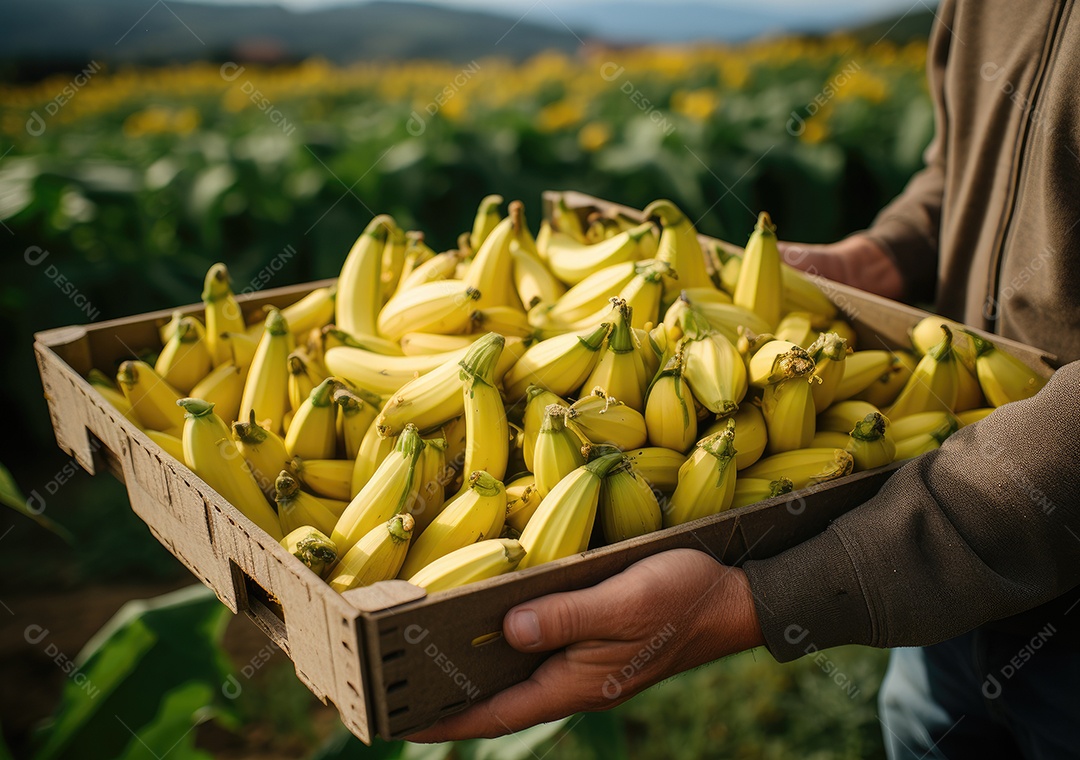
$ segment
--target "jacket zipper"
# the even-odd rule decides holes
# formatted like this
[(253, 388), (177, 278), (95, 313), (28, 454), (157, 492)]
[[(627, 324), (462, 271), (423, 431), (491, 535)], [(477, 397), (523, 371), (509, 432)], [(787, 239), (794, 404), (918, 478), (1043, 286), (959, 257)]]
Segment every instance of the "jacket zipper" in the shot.
[(990, 275), (984, 301), (983, 312), (991, 330), (995, 331), (999, 318), (1000, 305), (997, 298), (1006, 246), (1015, 212), (1019, 191), (1027, 165), (1026, 156), (1032, 131), (1032, 115), (1038, 113), (1038, 105), (1044, 84), (1052, 67), (1051, 61), (1056, 55), (1066, 9), (1071, 5), (1071, 0), (1064, 0), (1059, 5), (1048, 40), (1050, 44), (1045, 46), (1028, 108), (1028, 113), (1022, 123), (1017, 165), (1013, 180), (1007, 212), (1003, 220), (994, 252), (991, 260)]

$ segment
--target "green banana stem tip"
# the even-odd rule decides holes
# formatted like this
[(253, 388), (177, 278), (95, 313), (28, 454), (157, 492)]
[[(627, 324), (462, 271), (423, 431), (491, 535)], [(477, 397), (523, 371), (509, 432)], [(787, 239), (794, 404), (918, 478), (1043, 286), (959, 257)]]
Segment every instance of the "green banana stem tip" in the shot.
[(566, 420), (569, 409), (559, 404), (552, 404), (545, 407), (543, 420), (541, 426), (540, 433), (546, 433), (561, 432), (565, 427)]
[(706, 338), (714, 331), (705, 317), (691, 307), (682, 312), (679, 317), (680, 324), (687, 339), (694, 340), (701, 340)]
[(139, 371), (137, 362), (129, 360), (122, 363), (118, 369), (117, 378), (117, 382), (130, 387), (138, 382)]
[(385, 242), (392, 230), (396, 230), (398, 227), (394, 219), (390, 215), (381, 214), (374, 217), (365, 228), (362, 234), (370, 236), (381, 242)]
[(288, 355), (287, 360), (289, 372), (294, 375), (300, 375), (305, 374), (307, 370), (307, 366), (305, 361), (301, 354), (297, 352), (293, 352)]
[(395, 451), (404, 455), (406, 459), (411, 459), (414, 463), (423, 450), (425, 445), (416, 426), (411, 423), (407, 423), (395, 444)]
[(338, 386), (333, 393), (332, 401), (338, 405), (346, 416), (351, 416), (360, 412), (366, 403), (358, 396), (346, 388)]
[(234, 422), (232, 426), (234, 437), (237, 440), (248, 445), (256, 446), (266, 441), (269, 433), (258, 424), (255, 419), (255, 411), (251, 410), (248, 422)]
[(959, 420), (955, 416), (950, 414), (949, 416), (940, 426), (930, 433), (931, 437), (935, 439), (939, 444), (944, 443), (945, 440), (959, 429)]
[(793, 482), (789, 479), (783, 476), (770, 483), (770, 498), (789, 493), (793, 490)]
[(214, 404), (201, 399), (191, 398), (183, 398), (176, 401), (177, 405), (182, 407), (185, 411), (185, 417), (195, 419), (205, 417), (213, 412)]
[(808, 376), (813, 373), (816, 366), (815, 361), (806, 350), (797, 346), (782, 354), (778, 355), (774, 361), (772, 377), (777, 378), (777, 382), (792, 378)]
[(725, 429), (712, 434), (698, 442), (697, 447), (720, 460), (733, 458), (737, 452), (734, 446), (735, 438), (735, 421), (730, 419)]
[(182, 343), (188, 343), (195, 342), (199, 338), (197, 326), (195, 320), (190, 317), (183, 317), (177, 324), (173, 337)]
[(967, 335), (972, 344), (976, 358), (997, 349), (993, 343), (970, 331), (966, 330), (962, 330), (963, 334)]
[(844, 359), (850, 352), (847, 341), (835, 332), (821, 333), (807, 351), (816, 362), (822, 359), (828, 359), (835, 362)]
[(620, 451), (602, 455), (588, 462), (583, 466), (591, 473), (601, 478), (607, 477), (615, 467), (619, 465), (625, 459), (625, 455)]
[(503, 483), (487, 472), (483, 470), (477, 470), (470, 474), (468, 481), (468, 487), (476, 491), (481, 495), (487, 497), (495, 496), (504, 489)]
[(581, 447), (581, 451), (587, 462), (590, 462), (605, 456), (622, 453), (621, 449), (611, 444), (596, 444), (586, 443)]
[(411, 538), (415, 523), (413, 516), (408, 512), (394, 515), (387, 523), (388, 530), (393, 539), (397, 542), (406, 541)]
[(276, 308), (271, 307), (268, 311), (265, 323), (265, 329), (271, 336), (280, 337), (288, 334), (289, 332), (287, 321), (281, 311)]
[(294, 554), (309, 567), (313, 565), (331, 565), (337, 561), (337, 552), (334, 543), (320, 533), (303, 538), (296, 542)]
[(775, 237), (776, 233), (776, 226), (772, 221), (768, 212), (762, 211), (759, 215), (754, 231), (766, 237), (770, 236)]
[(952, 351), (953, 338), (953, 334), (949, 327), (945, 324), (940, 324), (943, 335), (942, 340), (927, 352), (935, 361), (949, 361), (954, 355)]
[(597, 351), (602, 347), (604, 340), (606, 340), (612, 328), (612, 323), (608, 322), (603, 322), (591, 332), (585, 335), (578, 335), (579, 342), (591, 351)]
[(850, 433), (851, 437), (858, 440), (871, 442), (879, 440), (884, 437), (887, 425), (887, 420), (880, 412), (871, 412), (861, 420), (857, 422)]
[(90, 384), (96, 386), (108, 387), (114, 390), (116, 389), (114, 384), (104, 372), (96, 368), (92, 368), (87, 375), (87, 379)]
[(643, 211), (643, 215), (646, 219), (656, 217), (660, 219), (664, 227), (680, 225), (683, 221), (688, 221), (685, 215), (671, 200), (661, 199), (651, 202)]
[(289, 501), (295, 497), (299, 490), (299, 483), (288, 471), (282, 470), (275, 480), (275, 500), (279, 502)]
[(632, 307), (621, 300), (615, 307), (618, 311), (618, 318), (608, 338), (608, 346), (610, 350), (620, 354), (636, 350), (634, 335), (632, 328)]
[(314, 406), (322, 408), (330, 406), (333, 401), (334, 392), (340, 385), (339, 381), (333, 377), (329, 377), (322, 381), (319, 385), (312, 389), (309, 399)]
[(462, 380), (477, 379), (490, 385), (494, 385), (494, 371), (505, 345), (505, 338), (497, 333), (491, 332), (474, 342), (464, 357), (459, 363), (461, 370), (460, 376)]

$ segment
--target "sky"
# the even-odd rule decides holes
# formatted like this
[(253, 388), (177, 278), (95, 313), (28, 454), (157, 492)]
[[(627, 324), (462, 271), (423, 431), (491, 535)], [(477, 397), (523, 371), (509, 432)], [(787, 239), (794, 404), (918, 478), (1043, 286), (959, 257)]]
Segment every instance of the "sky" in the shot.
[[(900, 14), (922, 4), (919, 0), (816, 0), (815, 7), (832, 12), (847, 10), (858, 16), (886, 16), (893, 12)], [(696, 0), (704, 5), (732, 8), (807, 11), (807, 0)], [(497, 12), (515, 8), (526, 10), (531, 7), (540, 5), (545, 0), (423, 0), (433, 4), (479, 8)], [(279, 4), (295, 9), (303, 9), (323, 7), (330, 5), (342, 4), (344, 0), (275, 0)], [(234, 3), (254, 2), (262, 4), (268, 0), (209, 0), (213, 2)], [(612, 0), (577, 0), (577, 4), (598, 5)], [(658, 7), (662, 7), (663, 3), (657, 2)]]

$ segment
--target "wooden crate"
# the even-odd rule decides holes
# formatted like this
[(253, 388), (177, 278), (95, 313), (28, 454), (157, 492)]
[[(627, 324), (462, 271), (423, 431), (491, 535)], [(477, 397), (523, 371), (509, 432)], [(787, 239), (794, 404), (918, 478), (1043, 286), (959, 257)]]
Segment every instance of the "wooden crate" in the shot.
[[(172, 314), (167, 310), (90, 325), (53, 329), (36, 335), (35, 352), (58, 444), (92, 474), (107, 469), (126, 484), (133, 511), (147, 524), (154, 536), (235, 613), (245, 612), (293, 661), (298, 676), (318, 698), (337, 707), (346, 726), (368, 744), (376, 733), (386, 739), (401, 738), (473, 702), (527, 678), (545, 655), (517, 653), (498, 634), (504, 614), (517, 604), (547, 593), (586, 588), (657, 552), (678, 548), (703, 549), (728, 565), (772, 556), (823, 531), (831, 520), (873, 496), (896, 467), (889, 466), (533, 568), (428, 597), (423, 590), (397, 579), (339, 595), (215, 492), (182, 463), (167, 455), (107, 402), (84, 379), (91, 367), (109, 370), (141, 348), (160, 345), (157, 330)], [(854, 320), (863, 348), (907, 346), (907, 330), (927, 313), (830, 282), (826, 292)], [(245, 313), (259, 312), (264, 305), (286, 306), (326, 281), (260, 292), (239, 298)], [(1047, 376), (1051, 370), (1043, 353), (997, 337), (993, 339)], [(571, 204), (584, 212), (611, 204), (579, 194), (567, 194)], [(202, 304), (182, 308), (186, 313), (201, 314)]]

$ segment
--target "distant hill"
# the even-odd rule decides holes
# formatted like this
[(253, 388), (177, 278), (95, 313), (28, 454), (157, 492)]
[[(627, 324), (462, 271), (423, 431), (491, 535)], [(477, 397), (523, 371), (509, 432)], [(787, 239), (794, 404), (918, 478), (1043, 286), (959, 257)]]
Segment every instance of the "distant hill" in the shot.
[(10, 4), (0, 28), (0, 59), (38, 63), (66, 61), (80, 68), (88, 61), (160, 64), (201, 59), (222, 60), (239, 58), (290, 61), (318, 55), (342, 64), (355, 61), (424, 58), (464, 62), (492, 54), (520, 61), (546, 49), (574, 52), (581, 44), (570, 30), (488, 13), (410, 2), (376, 2), (346, 5), (299, 13), (274, 5), (217, 5), (182, 2), (148, 4), (148, 0), (37, 0)]
[[(360, 60), (436, 59), (462, 63), (491, 55), (521, 61), (547, 49), (575, 54), (585, 41), (614, 45), (712, 41), (735, 42), (770, 34), (818, 34), (859, 24), (862, 20), (820, 5), (781, 14), (768, 8), (709, 4), (696, 0), (676, 0), (662, 5), (641, 0), (622, 2), (579, 2), (575, 0), (545, 0), (521, 17), (512, 3), (498, 14), (415, 2), (356, 2), (299, 13), (273, 4), (215, 4), (174, 0), (147, 5), (151, 0), (34, 0), (10, 4), (0, 25), (0, 79), (28, 80), (59, 70), (79, 71), (92, 60), (101, 63), (158, 65), (197, 60), (291, 62), (318, 55), (341, 65)], [(932, 11), (920, 9), (898, 19), (872, 20), (854, 30), (859, 38), (871, 44), (884, 36), (901, 43), (927, 34), (933, 19)]]

